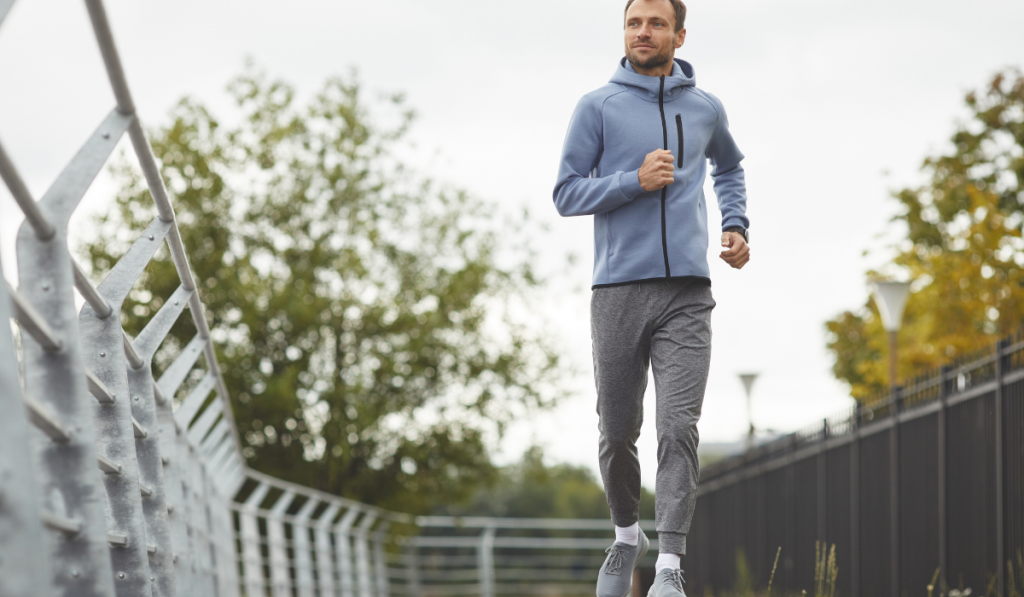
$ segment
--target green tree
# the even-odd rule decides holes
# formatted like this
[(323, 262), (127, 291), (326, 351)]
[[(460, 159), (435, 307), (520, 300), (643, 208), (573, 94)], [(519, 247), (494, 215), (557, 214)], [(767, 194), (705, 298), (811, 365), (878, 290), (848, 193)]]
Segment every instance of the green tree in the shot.
[[(576, 518), (609, 519), (610, 513), (603, 488), (589, 468), (567, 464), (545, 465), (542, 448), (534, 447), (526, 452), (520, 462), (500, 468), (496, 480), (491, 486), (479, 490), (470, 502), (451, 506), (447, 505), (437, 508), (438, 513), (460, 516), (490, 516), (524, 518)], [(641, 493), (641, 519), (655, 519), (654, 496), (644, 488)]]
[[(412, 115), (398, 95), (369, 107), (354, 76), (332, 79), (308, 102), (297, 101), (294, 87), (249, 69), (228, 85), (241, 118), (227, 126), (198, 101), (183, 98), (172, 112), (170, 125), (151, 132), (152, 141), (174, 203), (215, 341), (249, 464), (258, 470), (329, 492), (404, 511), (426, 512), (435, 504), (463, 499), (495, 476), (488, 447), (514, 415), (551, 405), (559, 395), (559, 360), (536, 326), (526, 327), (513, 314), (530, 308), (535, 279), (522, 216), (503, 216), (495, 206), (411, 172), (401, 160)], [(97, 240), (83, 248), (96, 272), (106, 271), (156, 215), (146, 185), (129, 162), (123, 158), (112, 170), (119, 187), (115, 210), (99, 219)], [(136, 334), (178, 285), (167, 250), (159, 253), (125, 305), (124, 328)], [(177, 324), (157, 364), (164, 367), (195, 332), (187, 317)]]
[[(1018, 329), (1024, 316), (1024, 241), (1021, 234), (1024, 212), (1024, 73), (1014, 68), (996, 74), (986, 88), (966, 94), (965, 102), (970, 116), (953, 134), (951, 150), (925, 159), (922, 169), (930, 181), (921, 187), (903, 189), (893, 194), (903, 210), (894, 220), (905, 228), (907, 236), (898, 246), (894, 262), (915, 280), (900, 336), (898, 375), (902, 381), (952, 359), (975, 351)], [(876, 307), (869, 299), (860, 313), (845, 312), (826, 324), (830, 335), (828, 347), (835, 357), (835, 377), (850, 384), (853, 397), (863, 400), (888, 388), (887, 342)]]

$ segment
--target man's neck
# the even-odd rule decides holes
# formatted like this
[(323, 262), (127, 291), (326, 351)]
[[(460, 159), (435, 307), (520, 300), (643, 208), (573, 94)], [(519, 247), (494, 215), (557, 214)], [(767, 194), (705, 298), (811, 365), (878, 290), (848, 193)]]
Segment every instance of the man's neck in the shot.
[(675, 63), (674, 58), (662, 65), (650, 68), (642, 68), (631, 62), (630, 62), (635, 72), (642, 75), (654, 77), (671, 76), (673, 72)]

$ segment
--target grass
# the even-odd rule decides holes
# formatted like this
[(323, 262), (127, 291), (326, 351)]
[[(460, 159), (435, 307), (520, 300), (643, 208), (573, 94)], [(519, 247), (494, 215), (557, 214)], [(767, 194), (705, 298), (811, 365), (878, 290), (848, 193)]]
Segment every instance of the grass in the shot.
[[(837, 562), (835, 545), (829, 546), (816, 541), (815, 550), (815, 566), (813, 590), (813, 597), (835, 597), (839, 570)], [(724, 597), (771, 597), (773, 584), (782, 550), (781, 546), (777, 549), (767, 587), (763, 592), (756, 591), (754, 577), (743, 551), (736, 551), (736, 581), (732, 593), (715, 593)], [(1007, 561), (1005, 581), (1006, 590), (1003, 596), (997, 590), (995, 575), (991, 577), (984, 597), (1024, 597), (1024, 552), (1018, 551), (1015, 563), (1012, 559)], [(972, 589), (962, 587), (950, 588), (939, 581), (941, 569), (936, 569), (930, 583), (925, 587), (928, 597), (969, 597), (972, 593)], [(800, 595), (807, 597), (809, 592), (805, 589)]]

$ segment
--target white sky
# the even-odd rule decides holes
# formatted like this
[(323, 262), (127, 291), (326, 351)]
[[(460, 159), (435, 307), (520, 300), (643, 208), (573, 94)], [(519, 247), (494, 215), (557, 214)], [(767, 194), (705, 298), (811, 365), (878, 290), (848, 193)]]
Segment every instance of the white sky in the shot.
[[(715, 298), (713, 363), (700, 430), (705, 441), (735, 441), (747, 426), (739, 371), (762, 372), (754, 391), (756, 424), (783, 430), (802, 427), (850, 404), (845, 387), (831, 378), (823, 322), (840, 311), (860, 307), (866, 296), (863, 271), (884, 261), (882, 253), (862, 257), (863, 249), (885, 247), (881, 234), (895, 211), (888, 191), (918, 181), (921, 158), (945, 146), (966, 90), (981, 86), (997, 68), (1024, 63), (1024, 2), (1005, 0), (713, 0), (689, 0), (688, 41), (678, 55), (695, 65), (698, 86), (719, 96), (727, 107), (733, 132), (746, 156), (753, 260), (741, 273), (730, 270), (711, 253)], [(546, 446), (550, 459), (596, 466), (596, 420), (591, 373), (588, 311), (592, 245), (591, 218), (559, 219), (550, 198), (565, 128), (579, 96), (606, 83), (622, 53), (621, 0), (523, 0), (499, 3), (476, 0), (394, 0), (387, 2), (336, 0), (108, 0), (107, 8), (141, 117), (151, 126), (164, 122), (172, 103), (187, 93), (229, 116), (225, 85), (250, 55), (272, 75), (288, 79), (306, 94), (316, 91), (326, 77), (356, 68), (369, 91), (403, 91), (421, 117), (414, 131), (417, 163), (431, 175), (503, 204), (528, 204), (536, 218), (552, 227), (540, 240), (555, 257), (573, 250), (583, 258), (567, 278), (552, 282), (547, 301), (552, 330), (581, 374), (572, 384), (578, 391), (556, 411), (515, 426), (505, 441), (503, 459), (516, 458), (531, 441)], [(38, 198), (113, 105), (82, 1), (19, 0), (0, 28), (0, 138)], [(22, 216), (0, 184), (0, 249), (7, 278), (14, 280), (13, 239)], [(72, 224), (72, 237), (85, 236), (84, 216), (106, 208), (113, 191), (105, 175), (97, 182)], [(651, 486), (655, 469), (653, 420), (640, 441), (645, 483)], [(710, 212), (712, 229), (721, 222), (715, 209)]]

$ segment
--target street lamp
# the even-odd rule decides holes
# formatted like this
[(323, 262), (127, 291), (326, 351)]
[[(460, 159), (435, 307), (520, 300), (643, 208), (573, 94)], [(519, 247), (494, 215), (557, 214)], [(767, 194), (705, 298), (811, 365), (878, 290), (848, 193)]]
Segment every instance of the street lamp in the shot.
[(752, 387), (758, 375), (757, 373), (748, 373), (739, 375), (745, 389), (749, 427), (746, 442), (746, 450), (750, 450), (753, 446), (755, 428), (753, 422), (751, 397)]
[(904, 282), (890, 282), (874, 282), (873, 296), (881, 315), (884, 329), (888, 332), (890, 348), (890, 387), (894, 391), (897, 385), (897, 336), (902, 324), (902, 318), (909, 294), (910, 283)]

